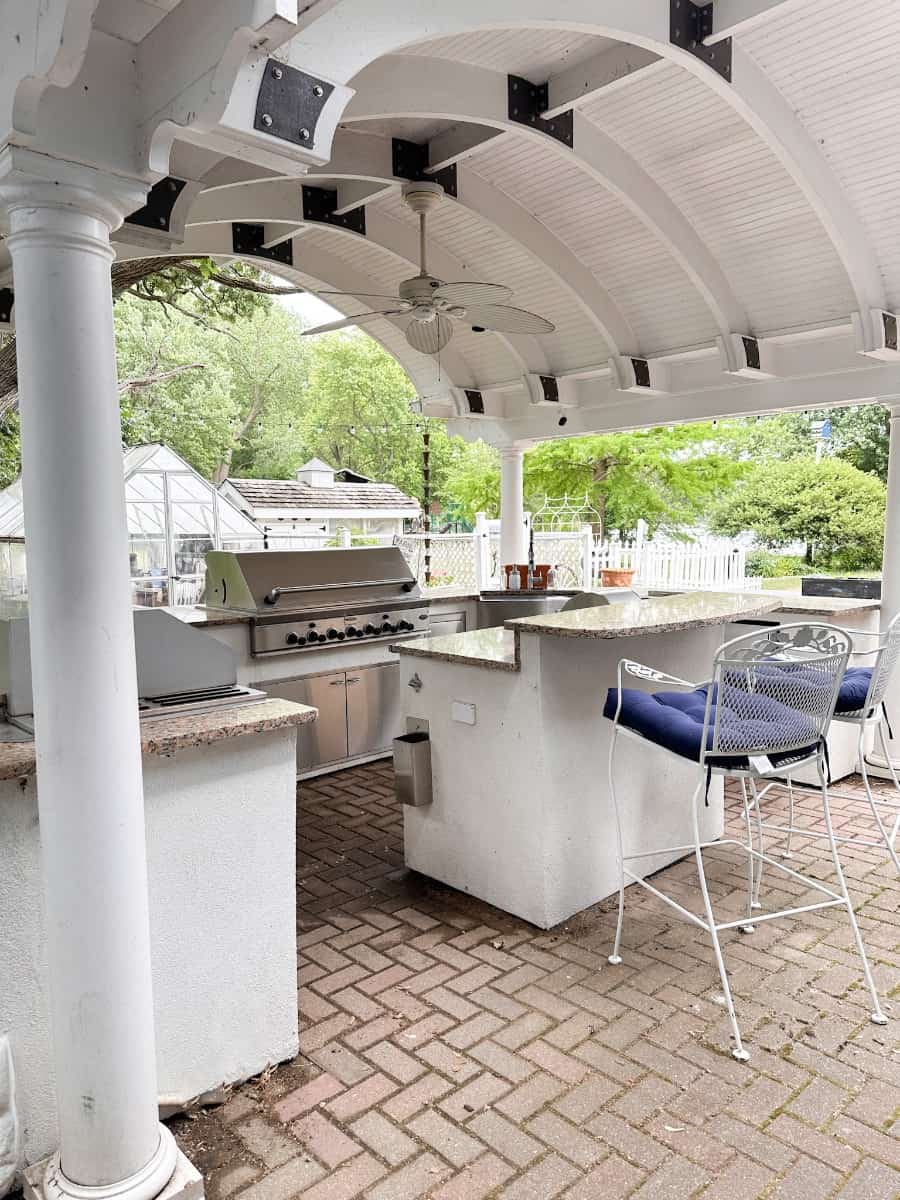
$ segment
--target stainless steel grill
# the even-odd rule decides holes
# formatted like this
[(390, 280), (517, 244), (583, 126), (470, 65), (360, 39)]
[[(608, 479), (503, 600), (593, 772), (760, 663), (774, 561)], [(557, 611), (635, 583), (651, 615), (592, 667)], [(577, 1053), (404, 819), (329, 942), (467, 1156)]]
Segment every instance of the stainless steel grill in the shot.
[[(135, 609), (133, 613), (140, 718), (145, 719), (163, 716), (175, 716), (234, 706), (267, 698), (263, 691), (237, 684), (235, 656), (229, 648), (201, 630), (194, 629), (174, 616), (159, 609)], [(0, 689), (6, 692), (8, 718), (29, 732), (33, 731), (33, 703), (28, 618), (18, 618), (0, 623)]]
[(269, 551), (238, 553), (215, 551), (207, 553), (207, 607), (250, 615), (250, 651), (254, 656), (306, 652), (346, 642), (392, 642), (429, 633), (429, 601), (423, 598), (417, 581), (398, 547), (368, 547), (364, 548), (297, 551)]

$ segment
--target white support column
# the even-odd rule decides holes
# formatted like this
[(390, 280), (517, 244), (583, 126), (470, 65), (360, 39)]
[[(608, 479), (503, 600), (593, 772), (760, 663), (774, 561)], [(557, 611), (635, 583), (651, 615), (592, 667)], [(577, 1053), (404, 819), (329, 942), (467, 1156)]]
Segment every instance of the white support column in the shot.
[(524, 446), (508, 446), (500, 449), (501, 490), (500, 505), (500, 564), (525, 564), (527, 560), (527, 529), (524, 509), (523, 472)]
[[(883, 633), (900, 608), (900, 403), (896, 399), (889, 405), (890, 421), (889, 457), (883, 558), (880, 626)], [(897, 718), (900, 713), (900, 669), (895, 669), (886, 697), (886, 704), (895, 738), (888, 740), (889, 751), (896, 770), (900, 770), (900, 725)], [(872, 773), (885, 778), (891, 777), (887, 763), (882, 754), (872, 751), (866, 757)]]
[(60, 1148), (44, 1171), (29, 1171), (29, 1193), (46, 1198), (144, 1200), (203, 1187), (158, 1119), (141, 757), (110, 276), (110, 230), (143, 201), (146, 187), (25, 152), (4, 152), (0, 159), (0, 206), (8, 223), (16, 298), (24, 502), (29, 563), (29, 607), (39, 803)]

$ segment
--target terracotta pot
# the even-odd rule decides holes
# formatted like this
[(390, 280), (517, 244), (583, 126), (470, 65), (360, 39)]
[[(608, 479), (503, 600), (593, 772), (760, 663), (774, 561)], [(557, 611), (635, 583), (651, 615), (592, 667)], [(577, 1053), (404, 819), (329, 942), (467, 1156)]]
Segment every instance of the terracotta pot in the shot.
[(601, 585), (604, 587), (631, 587), (636, 571), (633, 569), (601, 569)]

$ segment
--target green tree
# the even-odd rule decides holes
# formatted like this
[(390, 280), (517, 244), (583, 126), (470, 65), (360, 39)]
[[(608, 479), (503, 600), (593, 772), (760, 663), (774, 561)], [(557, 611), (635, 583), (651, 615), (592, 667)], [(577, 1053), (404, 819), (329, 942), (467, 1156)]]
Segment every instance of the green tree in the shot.
[(713, 516), (713, 528), (729, 537), (750, 530), (765, 547), (781, 548), (798, 541), (806, 544), (806, 563), (855, 570), (879, 567), (881, 561), (886, 489), (878, 479), (835, 457), (818, 462), (809, 457), (766, 463), (754, 468), (719, 506)]
[(709, 506), (746, 470), (739, 452), (746, 438), (744, 427), (694, 424), (545, 442), (527, 454), (525, 461), (525, 486), (534, 507), (542, 496), (587, 496), (599, 514), (602, 528), (631, 531), (642, 517), (652, 530), (676, 531), (703, 518)]
[(126, 295), (117, 302), (115, 313), (119, 378), (125, 385), (121, 399), (123, 439), (127, 446), (146, 441), (165, 441), (207, 477), (219, 481), (229, 473), (233, 456), (262, 424), (271, 405), (301, 407), (306, 383), (306, 359), (297, 321), (281, 306), (257, 305), (247, 314), (221, 327), (196, 322), (190, 313), (163, 307), (154, 308)]
[(250, 431), (241, 451), (234, 458), (238, 474), (288, 479), (306, 459), (317, 455), (338, 469), (347, 468), (380, 481), (389, 482), (422, 501), (424, 494), (422, 431), (430, 432), (431, 498), (444, 502), (451, 499), (445, 483), (448, 471), (464, 451), (461, 439), (448, 437), (444, 423), (416, 415), (410, 407), (416, 391), (402, 367), (375, 340), (357, 331), (321, 335), (305, 344), (307, 372), (303, 394), (288, 393), (274, 401), (256, 429)]
[(466, 444), (459, 439), (453, 440), (460, 444), (452, 446), (443, 482), (442, 498), (446, 512), (473, 525), (477, 512), (485, 512), (489, 517), (499, 516), (500, 480), (499, 455), (495, 448), (481, 441)]

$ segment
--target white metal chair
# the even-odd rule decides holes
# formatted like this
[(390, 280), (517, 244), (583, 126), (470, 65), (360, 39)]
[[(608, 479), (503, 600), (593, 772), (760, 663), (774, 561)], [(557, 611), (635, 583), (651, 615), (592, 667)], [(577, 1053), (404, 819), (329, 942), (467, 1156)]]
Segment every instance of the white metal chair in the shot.
[[(825, 741), (850, 653), (850, 638), (841, 628), (822, 624), (794, 624), (748, 633), (725, 644), (714, 658), (712, 682), (698, 685), (624, 658), (619, 664), (618, 688), (609, 692), (604, 713), (614, 724), (609, 760), (609, 785), (615, 809), (620, 880), (617, 928), (610, 963), (620, 964), (626, 881), (638, 883), (710, 935), (734, 1041), (732, 1055), (743, 1062), (749, 1057), (742, 1042), (719, 939), (720, 931), (738, 928), (752, 933), (755, 921), (767, 921), (840, 905), (846, 907), (872, 1003), (871, 1021), (885, 1023), (836, 846), (831, 816), (825, 765)], [(635, 738), (698, 765), (697, 783), (690, 801), (693, 839), (688, 845), (628, 849), (623, 846), (621, 811), (615, 780), (615, 755), (620, 735)], [(778, 776), (790, 778), (795, 771), (812, 765), (816, 770), (838, 890), (803, 875), (763, 853), (758, 783)], [(748, 856), (747, 917), (736, 920), (716, 921), (707, 883), (703, 851), (710, 846), (738, 845)], [(713, 775), (741, 779), (748, 841), (733, 839), (701, 842), (699, 812)], [(704, 908), (703, 917), (689, 911), (626, 864), (658, 855), (694, 852)], [(828, 897), (822, 901), (755, 915), (764, 863)], [(624, 689), (625, 675), (679, 689), (675, 692)], [(747, 785), (752, 793), (757, 813), (757, 848), (753, 848)]]
[[(857, 768), (862, 779), (866, 797), (879, 833), (896, 870), (900, 875), (900, 861), (895, 846), (900, 826), (900, 784), (890, 755), (885, 728), (890, 728), (885, 702), (887, 687), (900, 655), (900, 614), (896, 614), (884, 632), (846, 631), (853, 643), (853, 653), (860, 657), (872, 657), (872, 666), (851, 668), (846, 672), (839, 691), (833, 721), (857, 726)], [(893, 784), (894, 800), (873, 793), (866, 758), (866, 733), (874, 727)], [(813, 839), (827, 836), (819, 832), (795, 828), (794, 791), (809, 792), (808, 788), (788, 781), (789, 819), (787, 828), (763, 820), (762, 829), (787, 834), (784, 857), (793, 858), (792, 845), (794, 836)], [(876, 848), (881, 843), (858, 837), (837, 837), (835, 841)], [(881, 815), (880, 808), (895, 810), (897, 815), (889, 833)], [(867, 650), (856, 645), (857, 639), (877, 639), (876, 645)], [(858, 797), (831, 790), (832, 797), (858, 802)], [(759, 793), (760, 800), (770, 787), (778, 786), (772, 783)]]

